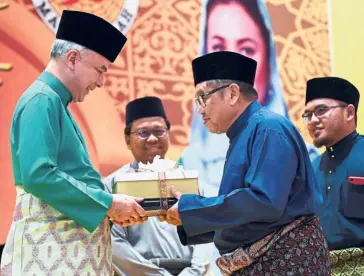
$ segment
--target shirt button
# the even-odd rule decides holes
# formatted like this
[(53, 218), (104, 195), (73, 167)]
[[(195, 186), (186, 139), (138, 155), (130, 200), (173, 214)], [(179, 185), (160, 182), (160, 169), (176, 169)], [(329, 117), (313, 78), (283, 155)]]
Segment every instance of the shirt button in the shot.
[(329, 174), (332, 174), (332, 171), (330, 169)]
[(333, 155), (330, 157), (334, 158), (336, 156)]
[(330, 188), (332, 187), (328, 186), (328, 190), (332, 189)]

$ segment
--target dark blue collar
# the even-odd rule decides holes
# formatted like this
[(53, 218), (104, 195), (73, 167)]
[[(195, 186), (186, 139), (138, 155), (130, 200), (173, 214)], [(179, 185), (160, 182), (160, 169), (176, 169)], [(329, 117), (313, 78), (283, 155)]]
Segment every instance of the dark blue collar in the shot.
[(54, 75), (49, 72), (45, 71), (43, 71), (41, 75), (37, 79), (44, 82), (48, 85), (60, 96), (62, 103), (66, 106), (72, 101), (72, 97), (71, 94), (59, 79), (57, 79)]
[(356, 130), (341, 140), (331, 147), (328, 147), (326, 150), (330, 152), (341, 152), (346, 150), (350, 148), (350, 150), (352, 146), (355, 142), (359, 135)]
[(262, 107), (257, 101), (253, 101), (244, 111), (233, 123), (228, 130), (226, 134), (229, 139), (231, 140), (240, 133), (249, 119), (254, 113), (262, 108)]
[(322, 156), (319, 166), (320, 170), (324, 172), (326, 175), (333, 172), (336, 172), (337, 167), (343, 163), (350, 153), (354, 144), (362, 137), (355, 131), (350, 134), (331, 147), (326, 148), (325, 152)]

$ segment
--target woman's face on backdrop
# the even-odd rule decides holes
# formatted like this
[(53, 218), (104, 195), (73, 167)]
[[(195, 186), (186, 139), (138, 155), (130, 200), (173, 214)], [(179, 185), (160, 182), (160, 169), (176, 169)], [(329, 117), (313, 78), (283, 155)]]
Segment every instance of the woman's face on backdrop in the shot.
[(265, 101), (267, 93), (268, 83), (269, 63), (266, 49), (267, 49), (266, 43), (258, 26), (253, 19), (240, 4), (233, 2), (234, 3), (223, 4), (219, 4), (212, 8), (207, 20), (207, 40), (206, 38), (207, 53), (219, 51), (228, 51), (240, 53), (257, 61), (257, 69), (254, 86), (258, 93), (258, 99), (261, 104), (265, 104)]

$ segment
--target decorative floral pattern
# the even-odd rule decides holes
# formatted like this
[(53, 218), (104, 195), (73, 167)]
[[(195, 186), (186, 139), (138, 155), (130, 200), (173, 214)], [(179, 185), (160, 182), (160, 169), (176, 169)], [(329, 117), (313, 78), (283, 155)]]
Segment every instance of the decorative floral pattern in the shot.
[(232, 253), (226, 254), (217, 259), (217, 264), (224, 275), (232, 275), (236, 276), (249, 275), (281, 276), (282, 275), (330, 275), (329, 251), (317, 218), (311, 218), (303, 217), (293, 222), (282, 229), (263, 238), (247, 248), (239, 248)]
[(67, 275), (84, 275), (107, 276), (112, 275), (112, 256), (110, 230), (108, 219), (104, 220), (94, 232), (90, 233), (82, 227), (71, 220), (57, 210), (18, 187), (17, 188), (17, 199), (13, 223), (3, 253), (1, 265), (1, 276), (34, 275)]

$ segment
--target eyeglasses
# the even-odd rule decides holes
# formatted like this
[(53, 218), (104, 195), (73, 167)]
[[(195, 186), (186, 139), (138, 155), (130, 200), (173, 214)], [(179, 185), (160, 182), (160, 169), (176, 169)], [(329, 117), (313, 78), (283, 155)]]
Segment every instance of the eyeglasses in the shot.
[(321, 118), (330, 110), (336, 108), (341, 108), (346, 107), (349, 105), (345, 105), (341, 104), (341, 105), (330, 106), (322, 105), (316, 107), (312, 112), (310, 111), (305, 112), (302, 116), (303, 119), (306, 124), (310, 122), (312, 119), (313, 113), (317, 118)]
[(150, 137), (153, 134), (155, 137), (160, 138), (164, 137), (167, 133), (167, 129), (162, 129), (146, 130), (142, 129), (134, 132), (129, 133), (131, 134), (135, 134), (142, 139), (146, 139)]
[(98, 74), (98, 78), (99, 78), (103, 75), (104, 71), (96, 67), (90, 63), (84, 60), (81, 55), (80, 51), (77, 51), (81, 61), (86, 64), (90, 67), (94, 69), (97, 73)]
[(197, 105), (202, 107), (205, 108), (206, 106), (206, 97), (207, 97), (216, 92), (222, 89), (229, 87), (231, 85), (225, 85), (223, 86), (222, 86), (205, 93), (203, 93), (199, 95), (195, 98), (195, 101)]
[(87, 65), (91, 67), (97, 72), (98, 76), (99, 79), (104, 73), (104, 71), (102, 71), (102, 70), (87, 62), (83, 60), (81, 61), (87, 64)]

